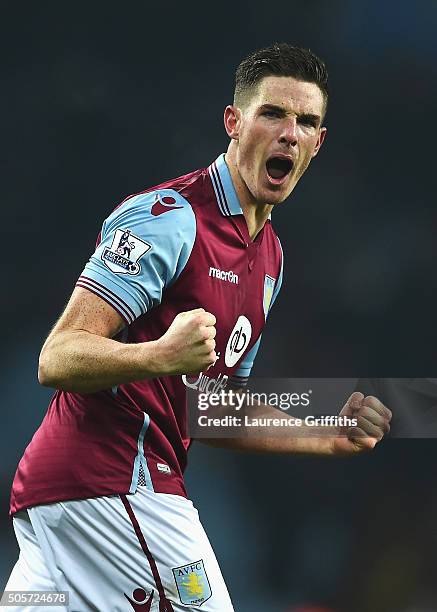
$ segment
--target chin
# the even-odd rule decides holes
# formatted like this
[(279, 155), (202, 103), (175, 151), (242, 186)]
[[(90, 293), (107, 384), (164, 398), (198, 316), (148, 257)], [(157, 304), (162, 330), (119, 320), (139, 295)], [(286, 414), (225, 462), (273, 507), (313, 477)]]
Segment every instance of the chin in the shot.
[(276, 190), (269, 189), (264, 191), (262, 200), (270, 205), (276, 205), (281, 203), (287, 199), (293, 190), (291, 189), (284, 190), (283, 188)]
[(287, 199), (292, 192), (296, 184), (293, 180), (292, 181), (290, 176), (288, 181), (286, 181), (282, 184), (275, 185), (269, 182), (263, 184), (260, 190), (261, 194), (261, 198), (265, 201), (271, 204), (275, 204), (280, 203)]

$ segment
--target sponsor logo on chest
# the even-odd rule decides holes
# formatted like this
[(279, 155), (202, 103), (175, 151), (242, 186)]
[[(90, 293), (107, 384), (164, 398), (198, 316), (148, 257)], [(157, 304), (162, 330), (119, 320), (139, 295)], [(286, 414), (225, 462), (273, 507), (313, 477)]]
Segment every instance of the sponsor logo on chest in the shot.
[(240, 315), (229, 337), (226, 348), (225, 357), (225, 363), (227, 367), (231, 368), (237, 363), (242, 356), (250, 341), (252, 334), (252, 326), (248, 318), (243, 315)]
[(233, 284), (239, 284), (239, 276), (232, 271), (224, 271), (214, 267), (209, 267), (209, 276), (223, 281), (229, 282)]

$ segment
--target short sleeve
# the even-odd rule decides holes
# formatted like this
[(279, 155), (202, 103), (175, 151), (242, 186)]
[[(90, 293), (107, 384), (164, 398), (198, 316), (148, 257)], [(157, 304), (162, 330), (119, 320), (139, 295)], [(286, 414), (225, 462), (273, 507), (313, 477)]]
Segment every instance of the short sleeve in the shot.
[(102, 298), (116, 310), (128, 324), (161, 302), (163, 291), (177, 279), (188, 261), (195, 241), (196, 229), (195, 215), (188, 201), (175, 191), (170, 189), (164, 189), (134, 196), (123, 202), (103, 223), (100, 242), (84, 269), (77, 282), (77, 286), (84, 287)]

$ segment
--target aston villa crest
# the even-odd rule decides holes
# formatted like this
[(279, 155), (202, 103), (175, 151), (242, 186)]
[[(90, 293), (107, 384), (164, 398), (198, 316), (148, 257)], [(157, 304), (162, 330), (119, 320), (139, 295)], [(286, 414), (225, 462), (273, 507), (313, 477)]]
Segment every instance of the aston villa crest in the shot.
[(189, 564), (172, 569), (178, 592), (182, 604), (200, 606), (211, 597), (212, 593), (209, 581), (204, 566), (203, 559)]
[(270, 306), (273, 295), (274, 288), (276, 283), (276, 279), (266, 274), (265, 277), (264, 283), (263, 306), (265, 318), (267, 318), (267, 316)]

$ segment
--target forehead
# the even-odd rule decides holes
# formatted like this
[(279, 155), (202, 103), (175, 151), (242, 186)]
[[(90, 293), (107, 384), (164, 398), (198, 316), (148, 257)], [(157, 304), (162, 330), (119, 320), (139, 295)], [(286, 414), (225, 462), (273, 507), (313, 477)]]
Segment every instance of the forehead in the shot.
[(285, 111), (289, 111), (301, 113), (323, 114), (324, 101), (323, 95), (320, 89), (316, 84), (297, 80), (292, 77), (276, 76), (268, 76), (261, 80), (251, 100), (250, 106), (259, 107), (266, 104), (270, 104), (283, 107)]

